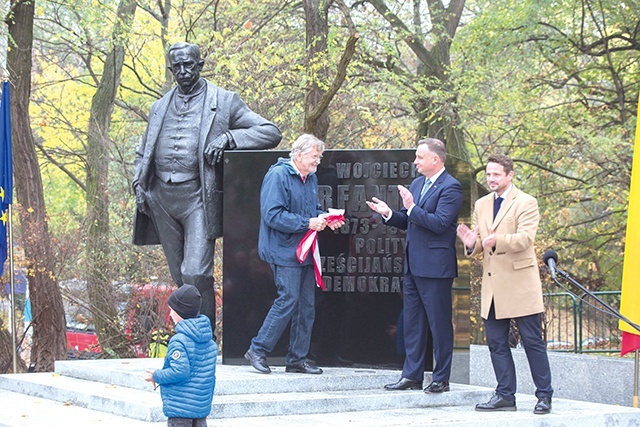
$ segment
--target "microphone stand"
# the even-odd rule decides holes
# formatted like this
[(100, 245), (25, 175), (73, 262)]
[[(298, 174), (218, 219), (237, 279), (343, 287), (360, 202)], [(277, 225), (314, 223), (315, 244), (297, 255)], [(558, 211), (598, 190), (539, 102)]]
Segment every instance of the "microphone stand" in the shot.
[[(627, 323), (640, 333), (640, 326), (632, 322), (618, 311), (605, 302), (574, 279), (566, 272), (556, 266), (556, 270), (557, 274), (563, 277), (579, 289), (585, 294), (593, 298), (598, 302), (617, 318)], [(634, 364), (634, 382), (633, 389), (634, 391), (632, 407), (638, 408), (638, 396), (639, 386), (638, 375), (640, 368), (640, 352), (637, 348), (635, 351)], [(553, 276), (553, 280), (562, 288), (566, 290), (558, 280)]]
[[(600, 298), (592, 292), (587, 289), (581, 284), (571, 277), (568, 273), (557, 267), (556, 268), (557, 274), (565, 278), (580, 290), (594, 299), (598, 302), (617, 318), (629, 324), (640, 333), (640, 326), (634, 323), (627, 318), (614, 308)], [(562, 287), (558, 281), (555, 278), (554, 280)]]

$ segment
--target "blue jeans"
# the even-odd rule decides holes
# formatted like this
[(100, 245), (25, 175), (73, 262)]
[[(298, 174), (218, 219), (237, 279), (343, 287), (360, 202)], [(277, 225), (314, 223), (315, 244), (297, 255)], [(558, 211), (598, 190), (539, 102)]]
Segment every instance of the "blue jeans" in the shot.
[(277, 289), (278, 295), (268, 313), (257, 335), (251, 342), (251, 351), (260, 356), (265, 356), (273, 350), (289, 322), (291, 321), (289, 348), (286, 359), (286, 365), (301, 363), (305, 361), (309, 350), (312, 330), (315, 314), (315, 278), (313, 266), (289, 267), (271, 264)]

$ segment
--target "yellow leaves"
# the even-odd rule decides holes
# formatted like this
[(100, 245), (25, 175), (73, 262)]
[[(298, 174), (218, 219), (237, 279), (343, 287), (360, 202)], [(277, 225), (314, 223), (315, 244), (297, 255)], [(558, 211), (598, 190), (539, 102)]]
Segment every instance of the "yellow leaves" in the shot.
[(556, 215), (560, 218), (562, 218), (564, 221), (568, 221), (571, 217), (571, 211), (570, 209), (566, 207), (556, 211)]
[(214, 31), (213, 34), (213, 38), (220, 43), (222, 43), (224, 42), (224, 38), (220, 32), (218, 31)]

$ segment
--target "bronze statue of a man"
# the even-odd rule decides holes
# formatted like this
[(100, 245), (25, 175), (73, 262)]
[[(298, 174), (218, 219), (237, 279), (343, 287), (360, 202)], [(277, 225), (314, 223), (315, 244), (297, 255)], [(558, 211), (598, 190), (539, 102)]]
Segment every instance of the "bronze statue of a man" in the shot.
[(199, 76), (204, 64), (198, 46), (181, 41), (171, 46), (168, 52), (169, 67), (178, 85), (151, 106), (147, 128), (136, 154), (133, 185), (137, 204), (133, 241), (137, 245), (161, 244), (173, 279), (177, 285), (190, 284), (196, 286), (202, 295), (201, 312), (208, 316), (215, 329), (215, 298), (213, 284), (213, 264), (215, 239), (222, 236), (222, 157), (224, 150), (245, 149), (268, 149), (277, 146), (282, 138), (277, 126), (250, 110), (237, 93), (224, 90)]

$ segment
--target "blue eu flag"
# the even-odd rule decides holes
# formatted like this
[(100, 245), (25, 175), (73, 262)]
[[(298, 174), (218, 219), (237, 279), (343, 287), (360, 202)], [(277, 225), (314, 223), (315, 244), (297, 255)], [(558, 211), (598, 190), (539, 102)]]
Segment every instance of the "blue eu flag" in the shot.
[(12, 204), (13, 188), (13, 170), (12, 147), (11, 128), (10, 95), (9, 82), (5, 81), (2, 88), (2, 95), (0, 103), (0, 275), (2, 275), (8, 252), (7, 239), (7, 227), (9, 219), (9, 205)]

